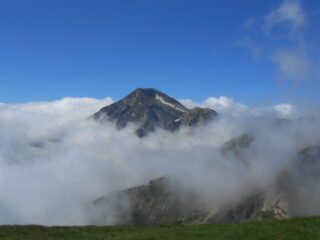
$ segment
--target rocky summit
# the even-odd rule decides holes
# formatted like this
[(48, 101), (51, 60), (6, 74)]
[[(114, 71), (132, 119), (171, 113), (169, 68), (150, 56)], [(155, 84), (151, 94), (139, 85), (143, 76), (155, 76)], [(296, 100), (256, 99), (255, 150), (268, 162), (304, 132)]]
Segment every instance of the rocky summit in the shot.
[(218, 114), (213, 110), (208, 108), (197, 108), (189, 109), (184, 106), (173, 98), (153, 88), (138, 88), (127, 96), (120, 100), (99, 110), (99, 111), (92, 116), (92, 118), (101, 122), (104, 122), (109, 120), (115, 122), (118, 128), (123, 128), (129, 123), (135, 123), (138, 127), (135, 133), (140, 137), (146, 136), (148, 133), (153, 131), (157, 128), (161, 128), (170, 131), (175, 131), (181, 126), (194, 126), (200, 123), (204, 123), (214, 117)]

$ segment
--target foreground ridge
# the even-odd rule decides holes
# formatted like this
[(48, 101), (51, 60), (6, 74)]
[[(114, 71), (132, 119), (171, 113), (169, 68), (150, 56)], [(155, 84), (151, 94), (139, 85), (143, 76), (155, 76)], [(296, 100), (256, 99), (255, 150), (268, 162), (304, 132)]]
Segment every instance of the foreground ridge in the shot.
[(158, 239), (164, 240), (168, 239), (187, 240), (207, 240), (211, 239), (224, 240), (240, 240), (238, 239), (254, 240), (258, 239), (263, 240), (285, 239), (296, 240), (300, 239), (307, 240), (320, 239), (320, 217), (307, 217), (305, 218), (295, 218), (283, 220), (265, 220), (239, 224), (207, 225), (175, 226), (162, 226), (158, 227), (142, 226), (126, 226), (104, 227), (89, 226), (79, 227), (54, 227), (32, 226), (0, 226), (0, 239), (9, 240), (19, 239), (30, 240), (38, 240), (47, 239), (54, 240), (58, 239), (71, 240), (75, 239), (82, 240), (100, 239), (103, 240), (129, 239), (136, 240)]

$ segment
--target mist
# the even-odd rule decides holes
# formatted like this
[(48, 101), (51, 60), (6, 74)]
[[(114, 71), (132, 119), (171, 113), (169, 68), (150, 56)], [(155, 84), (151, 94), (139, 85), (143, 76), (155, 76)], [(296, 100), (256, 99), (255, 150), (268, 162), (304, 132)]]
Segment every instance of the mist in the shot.
[[(193, 128), (183, 127), (178, 131), (173, 133), (159, 129), (143, 138), (138, 138), (134, 133), (136, 125), (129, 125), (119, 131), (113, 122), (102, 124), (88, 118), (102, 107), (114, 101), (110, 98), (100, 100), (88, 98), (66, 98), (51, 102), (46, 102), (15, 104), (0, 104), (0, 224), (82, 225), (86, 225), (93, 213), (88, 213), (87, 204), (109, 193), (146, 183), (152, 179), (163, 176), (168, 176), (183, 184), (182, 188), (192, 190), (205, 202), (213, 208), (217, 208), (229, 202), (236, 201), (256, 190), (270, 192), (276, 187), (279, 176), (285, 171), (292, 168), (297, 153), (304, 148), (318, 145), (320, 141), (320, 121), (308, 107), (294, 106), (288, 103), (261, 108), (254, 108), (238, 103), (227, 97), (209, 98), (200, 104), (189, 99), (179, 100), (188, 107), (198, 106), (211, 108), (217, 111), (220, 116), (207, 124)], [(295, 202), (293, 215), (313, 215), (320, 214), (320, 189), (316, 183), (317, 178), (307, 178), (297, 172), (296, 179), (306, 178), (297, 183), (297, 189), (300, 197)], [(224, 143), (245, 133), (253, 136), (254, 140), (249, 147), (241, 151), (241, 158), (222, 154), (221, 149)], [(303, 202), (308, 199), (308, 206)]]

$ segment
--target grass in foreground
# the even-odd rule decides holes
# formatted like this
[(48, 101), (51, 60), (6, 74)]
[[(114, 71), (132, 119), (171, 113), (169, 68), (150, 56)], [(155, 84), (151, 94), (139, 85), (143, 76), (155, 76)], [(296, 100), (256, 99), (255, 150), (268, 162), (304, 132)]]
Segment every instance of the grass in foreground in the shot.
[(315, 240), (320, 239), (320, 217), (310, 217), (306, 218), (296, 218), (285, 220), (266, 220), (241, 224), (211, 225), (175, 226), (161, 226), (157, 227), (145, 226), (123, 226), (101, 227), (92, 226), (76, 227), (58, 227), (28, 226), (0, 226), (0, 240), (51, 240), (55, 239), (68, 240), (94, 240), (120, 240), (124, 239), (133, 240), (202, 240), (210, 239), (223, 240), (235, 239), (256, 240), (292, 240), (301, 239), (306, 240), (310, 239)]

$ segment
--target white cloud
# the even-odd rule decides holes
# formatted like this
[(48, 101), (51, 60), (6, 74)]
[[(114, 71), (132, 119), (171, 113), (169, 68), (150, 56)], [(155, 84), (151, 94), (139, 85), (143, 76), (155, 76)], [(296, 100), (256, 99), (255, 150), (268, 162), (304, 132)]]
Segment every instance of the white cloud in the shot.
[(189, 99), (180, 99), (179, 101), (189, 108), (198, 107), (206, 107), (214, 109), (219, 112), (224, 112), (222, 113), (235, 111), (236, 112), (245, 110), (247, 108), (244, 104), (236, 103), (232, 98), (224, 97), (226, 96), (222, 96), (218, 98), (210, 97), (200, 103), (197, 103)]
[(265, 107), (250, 107), (240, 103), (236, 102), (231, 98), (226, 97), (222, 96), (218, 98), (210, 97), (200, 103), (195, 102), (189, 99), (182, 99), (179, 101), (189, 108), (198, 107), (205, 107), (215, 109), (218, 113), (226, 115), (230, 115), (234, 117), (249, 116), (257, 116), (270, 115), (274, 117), (278, 117), (280, 118), (284, 117), (291, 118), (297, 117), (296, 114), (295, 107), (288, 103), (284, 103), (276, 105)]
[(301, 81), (308, 80), (310, 76), (309, 75), (312, 70), (312, 66), (311, 65), (310, 60), (306, 54), (302, 51), (290, 50), (285, 50), (281, 49), (274, 53), (273, 60), (277, 67), (281, 78), (292, 80), (297, 80)]
[[(0, 105), (0, 224), (32, 224), (63, 225), (88, 224), (88, 216), (84, 206), (93, 200), (111, 191), (122, 189), (144, 183), (153, 178), (165, 175), (172, 176), (179, 179), (190, 188), (195, 189), (200, 196), (216, 203), (216, 207), (244, 194), (253, 188), (270, 182), (277, 177), (277, 173), (289, 164), (291, 156), (303, 147), (320, 142), (319, 121), (292, 123), (282, 130), (274, 129), (274, 120), (282, 116), (292, 116), (293, 106), (286, 104), (261, 108), (251, 108), (226, 97), (215, 98), (211, 97), (200, 103), (189, 100), (181, 101), (190, 107), (199, 106), (215, 108), (219, 113), (219, 118), (207, 125), (200, 126), (192, 131), (186, 127), (175, 133), (159, 130), (142, 140), (134, 135), (134, 126), (130, 125), (119, 132), (111, 122), (101, 125), (87, 118), (104, 106), (112, 102), (109, 97), (103, 100), (66, 98), (51, 102)], [(221, 153), (221, 144), (245, 132), (253, 133), (257, 140), (248, 151), (255, 152), (250, 169), (231, 159), (226, 159)], [(320, 211), (316, 205), (315, 209)]]
[(272, 107), (272, 108), (277, 111), (279, 112), (280, 116), (287, 117), (289, 117), (293, 115), (295, 111), (295, 107), (293, 105), (289, 104), (279, 104)]
[(302, 28), (306, 25), (306, 18), (305, 13), (301, 5), (301, 4), (300, 0), (284, 0), (280, 6), (280, 7), (274, 10), (267, 14), (265, 18), (268, 30), (270, 30), (277, 25), (286, 23), (290, 25), (290, 26), (293, 32)]

